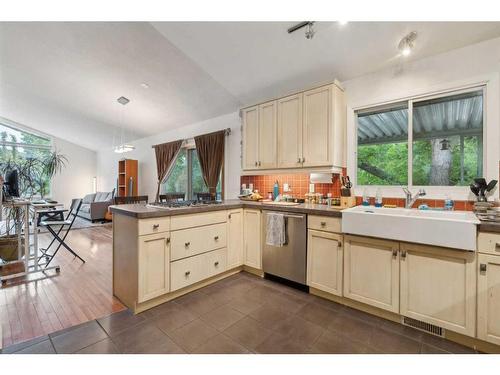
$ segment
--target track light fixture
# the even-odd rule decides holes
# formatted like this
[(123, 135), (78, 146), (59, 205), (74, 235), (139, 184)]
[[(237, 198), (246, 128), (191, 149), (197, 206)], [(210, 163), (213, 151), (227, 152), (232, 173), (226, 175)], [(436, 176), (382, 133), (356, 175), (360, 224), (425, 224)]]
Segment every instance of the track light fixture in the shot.
[(309, 40), (313, 38), (315, 34), (315, 31), (313, 27), (315, 22), (313, 21), (305, 21), (297, 24), (291, 27), (287, 30), (289, 34), (294, 32), (300, 29), (305, 27), (305, 38)]
[(401, 39), (399, 43), (398, 48), (403, 56), (407, 56), (410, 55), (414, 46), (414, 43), (417, 37), (417, 31), (413, 31)]

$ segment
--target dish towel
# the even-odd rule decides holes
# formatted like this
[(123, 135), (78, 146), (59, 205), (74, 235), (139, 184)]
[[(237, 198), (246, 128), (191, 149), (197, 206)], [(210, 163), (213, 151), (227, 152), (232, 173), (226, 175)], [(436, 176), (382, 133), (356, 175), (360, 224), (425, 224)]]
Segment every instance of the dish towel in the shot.
[(285, 218), (283, 214), (273, 213), (268, 213), (266, 216), (266, 229), (267, 227), (266, 236), (266, 244), (272, 246), (278, 247), (282, 247), (286, 242), (286, 237)]

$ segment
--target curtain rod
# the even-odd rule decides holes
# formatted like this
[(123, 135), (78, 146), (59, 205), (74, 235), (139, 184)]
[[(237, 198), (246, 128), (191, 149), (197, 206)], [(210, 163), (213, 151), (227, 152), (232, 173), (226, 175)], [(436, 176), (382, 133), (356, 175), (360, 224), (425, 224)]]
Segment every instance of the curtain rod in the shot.
[[(231, 128), (227, 128), (223, 130), (225, 135), (225, 136), (229, 136), (231, 133)], [(161, 145), (161, 144), (157, 144), (150, 147), (154, 148), (158, 146)], [(210, 133), (205, 133), (207, 134), (203, 134), (203, 135), (212, 134)], [(219, 131), (221, 130), (213, 132), (212, 133), (220, 132)], [(188, 139), (184, 139), (181, 141), (185, 141)], [(169, 143), (170, 142), (165, 142), (165, 143)], [(176, 141), (171, 141), (174, 142)]]

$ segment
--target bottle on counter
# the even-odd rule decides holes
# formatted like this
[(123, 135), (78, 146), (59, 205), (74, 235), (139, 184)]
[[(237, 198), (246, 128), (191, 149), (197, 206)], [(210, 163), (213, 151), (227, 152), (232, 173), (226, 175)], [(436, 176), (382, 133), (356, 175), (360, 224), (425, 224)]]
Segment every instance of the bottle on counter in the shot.
[(454, 201), (447, 195), (446, 195), (444, 203), (444, 210), (454, 210)]
[(370, 198), (368, 192), (369, 191), (365, 188), (363, 192), (362, 201), (362, 205), (365, 206), (369, 206), (370, 204)]
[(279, 184), (277, 180), (276, 180), (274, 185), (273, 188), (273, 197), (275, 201), (278, 199), (279, 195)]
[(376, 192), (375, 201), (375, 207), (382, 207), (382, 196), (380, 188), (377, 188)]

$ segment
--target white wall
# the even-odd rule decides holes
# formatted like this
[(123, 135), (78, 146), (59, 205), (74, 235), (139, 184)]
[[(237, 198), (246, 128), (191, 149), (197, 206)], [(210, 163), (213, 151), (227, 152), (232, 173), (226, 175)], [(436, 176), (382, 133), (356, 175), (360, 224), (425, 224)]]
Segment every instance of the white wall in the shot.
[(69, 142), (58, 138), (53, 138), (53, 145), (56, 150), (67, 157), (68, 161), (65, 168), (53, 178), (52, 182), (51, 197), (59, 202), (69, 206), (72, 198), (82, 198), (83, 196), (92, 192), (93, 177), (96, 176), (97, 168), (97, 156), (96, 152)]
[(137, 159), (139, 164), (139, 195), (149, 195), (149, 200), (153, 201), (156, 194), (157, 180), (156, 164), (154, 150), (150, 146), (180, 139), (187, 139), (199, 135), (231, 127), (231, 132), (226, 141), (225, 166), (225, 199), (235, 198), (239, 194), (240, 174), (240, 143), (241, 139), (240, 122), (238, 111), (177, 129), (168, 131), (132, 142), (136, 149), (124, 154), (115, 154), (111, 147), (107, 150), (99, 151), (97, 155), (98, 175), (97, 185), (99, 191), (109, 191), (116, 187), (118, 160), (124, 158)]
[[(400, 99), (458, 88), (479, 83), (487, 83), (486, 104), (486, 164), (484, 170), (487, 179), (498, 179), (500, 154), (500, 134), (499, 127), (500, 87), (499, 83), (500, 65), (500, 38), (491, 40), (413, 62), (404, 64), (400, 67), (381, 71), (343, 82), (347, 97), (347, 137), (348, 145), (347, 160), (348, 174), (354, 178), (356, 174), (356, 150), (355, 125), (353, 109), (375, 105)], [(429, 198), (443, 198), (447, 193), (454, 199), (468, 199), (473, 198), (467, 187), (452, 188), (448, 187), (441, 188), (426, 188)], [(401, 188), (383, 188), (383, 196), (403, 196)], [(363, 188), (356, 188), (356, 194), (361, 196)], [(370, 194), (375, 194), (375, 188), (371, 188)]]

